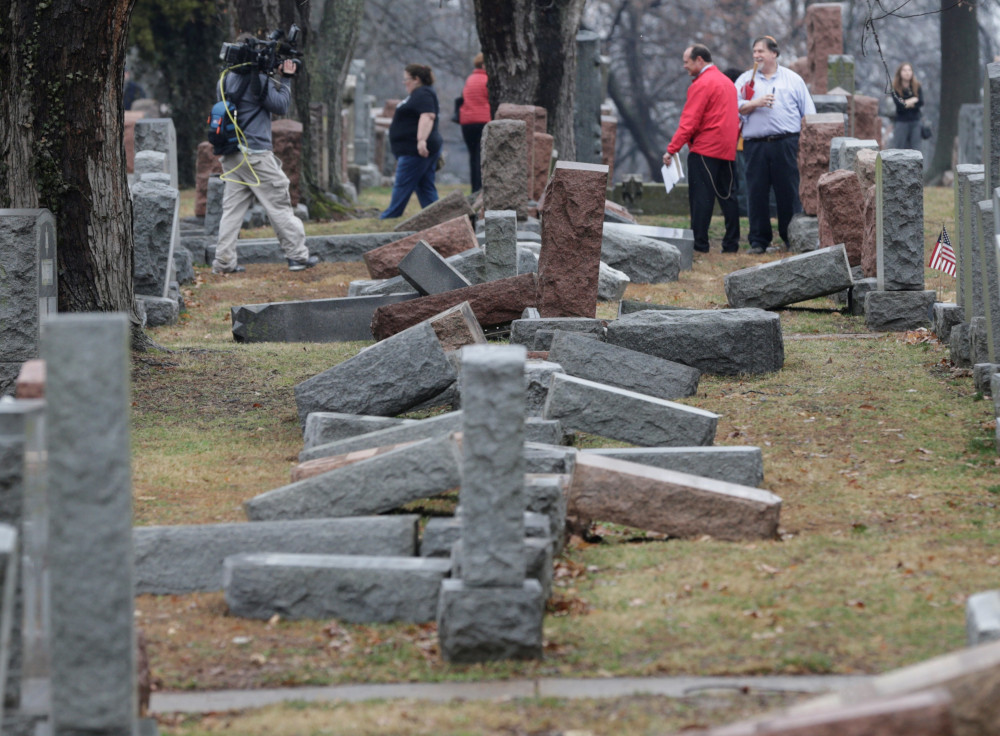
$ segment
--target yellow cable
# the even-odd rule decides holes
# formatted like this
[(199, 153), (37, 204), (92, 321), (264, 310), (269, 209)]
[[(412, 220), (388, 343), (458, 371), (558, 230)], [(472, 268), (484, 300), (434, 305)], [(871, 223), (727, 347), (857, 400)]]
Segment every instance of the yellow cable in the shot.
[[(237, 165), (228, 171), (224, 171), (219, 177), (223, 181), (254, 187), (260, 185), (260, 180), (248, 159), (245, 135), (239, 126), (226, 101), (224, 86), (225, 75), (233, 69), (250, 65), (251, 61), (243, 64), (227, 68), (222, 71), (219, 81), (219, 92), (228, 118), (233, 124), (242, 159)], [(237, 178), (229, 178), (228, 176), (242, 167), (245, 162), (254, 178), (254, 182), (250, 182)]]

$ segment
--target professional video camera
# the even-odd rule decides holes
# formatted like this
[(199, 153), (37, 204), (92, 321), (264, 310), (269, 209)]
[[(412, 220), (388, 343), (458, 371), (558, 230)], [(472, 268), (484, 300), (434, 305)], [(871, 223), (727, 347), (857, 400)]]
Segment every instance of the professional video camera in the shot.
[(296, 59), (303, 55), (295, 48), (300, 35), (299, 27), (293, 24), (286, 33), (279, 29), (270, 33), (265, 40), (253, 38), (248, 38), (240, 43), (223, 43), (220, 52), (220, 58), (229, 66), (252, 64), (262, 73), (269, 74), (279, 67), (288, 59)]

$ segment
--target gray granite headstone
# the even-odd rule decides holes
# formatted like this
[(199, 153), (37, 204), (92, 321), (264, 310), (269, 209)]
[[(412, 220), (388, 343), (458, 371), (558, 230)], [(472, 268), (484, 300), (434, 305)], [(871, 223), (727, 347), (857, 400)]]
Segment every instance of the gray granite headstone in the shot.
[(632, 283), (660, 283), (678, 281), (683, 258), (679, 249), (672, 244), (620, 229), (605, 227), (602, 235), (601, 260), (609, 266), (626, 274)]
[(155, 175), (149, 174), (132, 186), (134, 259), (133, 266), (134, 288), (136, 293), (158, 297), (167, 297), (173, 269), (173, 250), (179, 239), (179, 191), (175, 188), (155, 181)]
[(963, 250), (968, 260), (968, 271), (965, 275), (970, 279), (970, 288), (966, 296), (968, 305), (965, 311), (968, 320), (978, 317), (986, 318), (986, 295), (984, 295), (982, 273), (985, 267), (981, 245), (980, 230), (981, 221), (977, 203), (985, 199), (985, 174), (973, 174), (966, 177), (965, 190), (969, 197), (963, 215), (968, 218), (967, 228), (968, 244)]
[(425, 241), (420, 240), (398, 264), (400, 275), (423, 296), (432, 295), (467, 287), (471, 285), (470, 281), (456, 269), (439, 253), (428, 245)]
[(835, 171), (845, 167), (841, 164), (841, 152), (843, 144), (850, 137), (842, 136), (836, 136), (831, 139), (830, 144), (830, 156), (829, 171)]
[(983, 137), (983, 162), (986, 178), (986, 191), (991, 192), (995, 187), (1000, 186), (1000, 63), (995, 62), (987, 64), (984, 79), (984, 91), (983, 102), (984, 108)]
[(753, 266), (726, 274), (724, 281), (724, 287), (730, 306), (735, 308), (752, 307), (763, 309), (772, 309), (831, 294), (851, 286), (853, 279), (844, 244), (837, 245)]
[[(953, 242), (956, 258), (956, 303), (967, 312), (971, 311), (973, 290), (972, 265), (972, 239), (971, 235), (972, 219), (972, 203), (982, 200), (982, 195), (973, 201), (970, 177), (977, 175), (983, 177), (983, 166), (976, 164), (958, 164), (955, 169), (954, 188), (954, 217), (958, 230), (952, 235), (957, 237)], [(968, 314), (965, 319), (971, 319), (972, 314)], [(985, 181), (982, 178), (976, 181)]]
[(155, 173), (166, 173), (166, 154), (159, 151), (149, 150), (145, 150), (135, 153), (134, 160), (134, 181), (137, 182), (141, 180), (143, 175)]
[(879, 151), (880, 147), (877, 141), (872, 139), (867, 139), (845, 138), (841, 145), (840, 154), (840, 168), (850, 170), (854, 170), (859, 150), (868, 150)]
[(909, 290), (922, 291), (924, 287), (923, 200), (922, 153), (915, 150), (890, 149), (880, 152), (876, 160), (876, 233), (877, 277), (880, 290)]
[[(614, 223), (604, 222), (602, 236), (606, 236), (610, 233), (640, 236), (664, 242), (672, 245), (677, 248), (681, 255), (680, 270), (691, 270), (693, 265), (694, 241), (693, 231), (689, 229), (662, 227), (657, 226)], [(602, 259), (603, 257), (603, 237), (602, 238)]]
[(848, 99), (845, 95), (835, 94), (825, 94), (821, 95), (812, 95), (817, 114), (832, 113), (840, 113), (846, 115), (848, 111)]
[(462, 476), (460, 495), (462, 526), (462, 576), (467, 587), (521, 587), (525, 579), (524, 530), (524, 455), (525, 373), (526, 351), (522, 346), (474, 345), (462, 349), (462, 395), (463, 399)]
[(363, 166), (371, 162), (373, 143), (373, 132), (371, 114), (367, 103), (366, 78), (366, 61), (362, 59), (355, 59), (350, 62), (349, 72), (355, 78), (353, 107), (354, 111), (354, 163)]
[(576, 80), (574, 116), (574, 139), (576, 151), (575, 161), (593, 164), (601, 164), (601, 106), (604, 101), (601, 64), (601, 36), (590, 30), (580, 30), (576, 36), (577, 55), (576, 60)]
[(483, 247), (485, 255), (485, 281), (494, 280), (518, 275), (517, 260), (517, 213), (513, 210), (487, 210), (484, 217), (485, 223), (485, 239)]
[(960, 106), (958, 122), (958, 164), (983, 164), (983, 140), (984, 107), (982, 103), (965, 103)]
[(526, 216), (527, 208), (526, 194), (528, 173), (526, 167), (527, 125), (523, 120), (502, 119), (492, 121), (486, 124), (481, 142), (482, 152), (482, 190), (485, 210), (515, 210), (519, 218)]
[(42, 343), (42, 356), (46, 361), (46, 428), (48, 439), (49, 572), (51, 603), (50, 659), (53, 734), (69, 736), (86, 732), (131, 735), (137, 726), (132, 528), (132, 495), (129, 435), (130, 405), (129, 323), (126, 314), (72, 314), (47, 320)]
[[(8, 654), (11, 650), (12, 640), (12, 632), (16, 635), (20, 635), (20, 627), (15, 624), (16, 609), (15, 602), (20, 593), (18, 575), (19, 561), (19, 542), (17, 528), (0, 522), (0, 650), (4, 655), (0, 660), (0, 693), (6, 693), (8, 678)], [(5, 709), (0, 702), (0, 714)]]
[(997, 362), (1000, 351), (1000, 282), (998, 276), (997, 260), (995, 256), (994, 206), (993, 199), (986, 199), (976, 203), (974, 214), (977, 218), (977, 233), (981, 267), (980, 272), (981, 276), (984, 314), (986, 321), (986, 330), (988, 351), (990, 362)]
[(39, 344), (43, 321), (46, 316), (57, 312), (58, 272), (55, 219), (48, 209), (0, 209), (0, 395), (11, 390), (22, 363), (39, 355)]
[(134, 135), (134, 149), (136, 153), (147, 150), (159, 151), (166, 154), (166, 169), (170, 176), (170, 185), (178, 189), (177, 141), (175, 128), (171, 118), (144, 118), (136, 121)]
[(209, 177), (208, 182), (204, 228), (205, 236), (212, 236), (213, 242), (217, 239), (222, 213), (225, 184), (217, 173)]

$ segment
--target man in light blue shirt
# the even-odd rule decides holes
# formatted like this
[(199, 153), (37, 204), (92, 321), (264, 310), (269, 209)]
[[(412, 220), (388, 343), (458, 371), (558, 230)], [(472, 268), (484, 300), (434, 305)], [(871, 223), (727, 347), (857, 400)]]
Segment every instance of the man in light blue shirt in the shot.
[(749, 241), (752, 253), (763, 254), (771, 244), (773, 236), (769, 210), (769, 191), (774, 190), (780, 238), (788, 246), (788, 225), (793, 215), (802, 210), (798, 193), (799, 177), (797, 162), (799, 136), (802, 118), (808, 114), (815, 114), (816, 109), (804, 80), (799, 75), (776, 62), (780, 52), (776, 41), (768, 35), (754, 40), (752, 50), (757, 72), (746, 71), (735, 81), (742, 126), (748, 195)]

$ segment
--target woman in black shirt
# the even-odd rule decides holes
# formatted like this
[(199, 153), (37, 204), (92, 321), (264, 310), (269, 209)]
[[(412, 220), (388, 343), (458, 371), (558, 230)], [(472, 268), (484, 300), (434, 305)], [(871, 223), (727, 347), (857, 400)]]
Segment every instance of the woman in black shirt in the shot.
[(921, 150), (921, 108), (924, 104), (921, 86), (914, 74), (910, 63), (902, 63), (895, 73), (892, 85), (896, 114), (892, 144), (893, 148)]
[(438, 99), (433, 87), (434, 79), (431, 68), (425, 65), (411, 64), (405, 67), (403, 80), (408, 96), (397, 105), (389, 130), (390, 147), (397, 160), (391, 202), (387, 209), (379, 215), (380, 219), (401, 217), (412, 195), (415, 191), (422, 208), (438, 200), (435, 183), (436, 166), (443, 143), (438, 127), (439, 108)]

